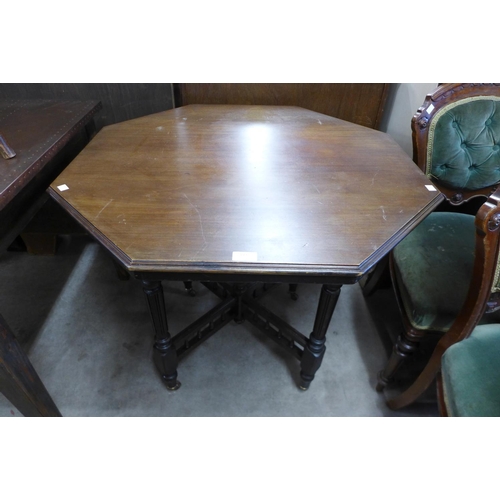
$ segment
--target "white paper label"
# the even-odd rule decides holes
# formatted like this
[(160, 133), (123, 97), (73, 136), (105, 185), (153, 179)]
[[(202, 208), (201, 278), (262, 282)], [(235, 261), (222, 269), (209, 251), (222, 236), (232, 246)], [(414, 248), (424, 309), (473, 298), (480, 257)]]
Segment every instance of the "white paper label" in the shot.
[(69, 187), (65, 184), (61, 185), (56, 187), (62, 192), (63, 191), (65, 191), (69, 189)]
[(234, 251), (232, 254), (232, 259), (233, 261), (244, 262), (256, 262), (257, 260), (257, 253), (255, 252), (244, 252)]
[(432, 185), (425, 185), (425, 186), (428, 190), (429, 191), (437, 191), (437, 189)]
[(430, 114), (434, 108), (434, 105), (432, 104), (430, 104), (426, 111), (428, 115), (429, 114)]

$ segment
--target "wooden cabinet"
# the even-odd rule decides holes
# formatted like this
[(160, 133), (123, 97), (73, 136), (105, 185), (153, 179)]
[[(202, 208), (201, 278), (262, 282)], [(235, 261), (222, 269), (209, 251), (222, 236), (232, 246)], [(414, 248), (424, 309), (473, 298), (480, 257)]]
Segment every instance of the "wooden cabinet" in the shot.
[(289, 83), (269, 84), (251, 83), (247, 84), (239, 83), (174, 83), (175, 107), (191, 104), (247, 104), (293, 106), (298, 106), (354, 123), (375, 129), (379, 128), (390, 84), (384, 83), (327, 83), (313, 84)]

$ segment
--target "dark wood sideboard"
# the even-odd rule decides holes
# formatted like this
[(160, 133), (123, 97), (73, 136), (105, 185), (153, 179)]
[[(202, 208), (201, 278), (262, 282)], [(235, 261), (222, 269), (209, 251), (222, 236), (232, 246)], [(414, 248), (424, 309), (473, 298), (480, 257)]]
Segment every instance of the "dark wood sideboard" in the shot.
[[(11, 158), (0, 157), (0, 250), (5, 250), (45, 202), (48, 196), (45, 191), (52, 181), (85, 146), (94, 132), (93, 118), (102, 106), (98, 101), (11, 100), (0, 100), (0, 133), (14, 154)], [(4, 319), (0, 314), (0, 390), (24, 416), (60, 416), (59, 410), (44, 386), (19, 342)]]

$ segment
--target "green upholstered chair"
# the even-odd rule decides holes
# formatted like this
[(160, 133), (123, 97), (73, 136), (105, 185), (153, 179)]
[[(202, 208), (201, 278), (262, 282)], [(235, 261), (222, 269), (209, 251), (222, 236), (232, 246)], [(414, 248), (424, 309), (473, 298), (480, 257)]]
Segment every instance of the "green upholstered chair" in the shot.
[[(414, 160), (434, 184), (447, 198), (450, 210), (435, 212), (428, 217), (394, 249), (390, 257), (391, 276), (403, 321), (404, 331), (397, 340), (385, 369), (379, 374), (377, 390), (381, 391), (393, 378), (404, 362), (418, 347), (419, 343), (428, 332), (437, 332), (441, 337), (428, 363), (416, 380), (406, 391), (388, 402), (389, 407), (397, 409), (412, 403), (428, 388), (439, 371), (442, 353), (451, 345), (469, 336), (478, 323), (484, 320), (485, 314), (500, 309), (500, 281), (497, 267), (500, 224), (500, 188), (496, 190), (500, 181), (500, 86), (493, 84), (444, 84), (428, 95), (412, 120)], [(475, 216), (451, 210), (455, 206), (478, 197), (486, 199)]]
[(500, 324), (491, 324), (477, 326), (468, 338), (449, 347), (443, 355), (441, 363), (441, 373), (438, 379), (438, 388), (440, 412), (442, 416), (460, 416), (464, 417), (481, 416), (500, 416)]

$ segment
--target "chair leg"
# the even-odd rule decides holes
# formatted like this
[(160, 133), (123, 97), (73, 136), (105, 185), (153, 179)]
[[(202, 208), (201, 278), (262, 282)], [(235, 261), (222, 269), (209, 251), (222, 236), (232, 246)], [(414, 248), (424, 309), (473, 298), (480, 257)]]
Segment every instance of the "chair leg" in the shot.
[(298, 298), (297, 290), (298, 284), (289, 284), (289, 291), (290, 295), (293, 300), (297, 300)]
[(393, 378), (403, 363), (418, 347), (419, 343), (424, 335), (424, 333), (413, 330), (407, 331), (405, 330), (398, 338), (394, 345), (392, 353), (385, 367), (378, 375), (378, 381), (376, 389), (380, 393)]
[(429, 387), (435, 379), (440, 370), (441, 358), (444, 351), (443, 345), (438, 344), (425, 368), (419, 375), (414, 383), (400, 395), (386, 402), (388, 407), (393, 410), (398, 410), (415, 402)]
[(449, 416), (447, 411), (446, 404), (444, 396), (443, 388), (442, 377), (441, 373), (438, 373), (436, 380), (437, 391), (438, 407), (440, 414), (440, 416), (444, 417), (448, 417)]

